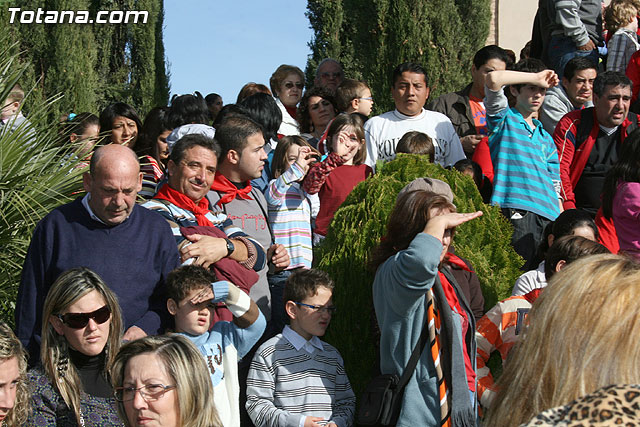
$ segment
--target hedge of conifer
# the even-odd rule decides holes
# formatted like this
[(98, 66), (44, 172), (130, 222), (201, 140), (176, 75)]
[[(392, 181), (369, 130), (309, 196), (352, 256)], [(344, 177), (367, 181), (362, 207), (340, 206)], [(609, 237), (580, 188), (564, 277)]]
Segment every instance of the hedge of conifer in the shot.
[(456, 253), (471, 262), (480, 280), (485, 301), (485, 309), (491, 308), (496, 302), (509, 296), (514, 281), (522, 273), (519, 269), (524, 262), (510, 246), (512, 228), (496, 206), (485, 205), (472, 179), (454, 170), (446, 170), (439, 165), (428, 162), (424, 156), (412, 155), (399, 155), (396, 160), (383, 164), (379, 163), (377, 173), (356, 187), (336, 213), (325, 240), (318, 254), (318, 268), (327, 271), (335, 281), (334, 302), (339, 311), (333, 319), (325, 340), (338, 348), (345, 361), (345, 366), (355, 392), (358, 396), (372, 375), (373, 369), (377, 364), (377, 351), (374, 347), (372, 337), (373, 311), (372, 288), (374, 273), (367, 268), (370, 251), (375, 247), (385, 232), (388, 218), (394, 205), (398, 192), (409, 182), (420, 177), (430, 177), (442, 180), (449, 184), (454, 194), (454, 202), (459, 212), (483, 211), (483, 216), (457, 228), (454, 243)]

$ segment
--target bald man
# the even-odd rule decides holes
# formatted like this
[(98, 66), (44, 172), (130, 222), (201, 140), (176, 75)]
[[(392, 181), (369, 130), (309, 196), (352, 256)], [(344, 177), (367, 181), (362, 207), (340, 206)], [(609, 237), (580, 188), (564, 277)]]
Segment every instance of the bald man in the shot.
[(83, 266), (94, 270), (118, 296), (124, 318), (126, 340), (131, 340), (159, 332), (164, 314), (163, 285), (166, 275), (179, 265), (179, 257), (170, 226), (160, 215), (135, 204), (136, 194), (141, 188), (142, 177), (137, 158), (131, 149), (120, 145), (108, 145), (97, 149), (92, 157), (89, 171), (83, 175), (83, 183), (87, 194), (70, 203), (57, 208), (46, 216), (35, 228), (24, 264), (15, 312), (18, 336), (31, 355), (31, 364), (38, 360), (43, 302), (50, 287), (60, 274), (71, 268)]

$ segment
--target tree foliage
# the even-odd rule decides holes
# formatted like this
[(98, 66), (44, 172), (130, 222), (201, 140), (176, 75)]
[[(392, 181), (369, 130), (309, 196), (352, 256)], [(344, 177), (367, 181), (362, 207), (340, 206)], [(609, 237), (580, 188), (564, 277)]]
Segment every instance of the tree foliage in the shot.
[[(0, 130), (0, 319), (12, 325), (17, 291), (22, 266), (34, 227), (41, 218), (56, 207), (71, 200), (73, 194), (82, 188), (79, 169), (74, 168), (77, 162), (67, 149), (58, 144), (57, 126), (49, 120), (58, 100), (47, 100), (43, 102), (31, 99), (37, 92), (25, 87), (27, 99), (31, 106), (29, 120), (14, 131), (8, 130), (9, 124)], [(16, 46), (11, 46), (8, 35), (0, 29), (0, 43), (7, 48), (0, 51), (0, 99), (5, 99), (16, 82), (23, 81), (24, 73), (28, 67), (19, 61), (18, 55), (10, 53)]]
[[(155, 0), (33, 0), (22, 3), (22, 10), (35, 10), (39, 7), (46, 11), (89, 11), (92, 20), (99, 11), (148, 11), (147, 23), (109, 24), (71, 24), (67, 23), (51, 24), (22, 24), (15, 22), (7, 26), (13, 42), (17, 42), (21, 60), (26, 66), (20, 82), (23, 86), (35, 88), (29, 102), (36, 104), (61, 93), (62, 98), (49, 109), (50, 119), (58, 119), (63, 113), (88, 111), (97, 114), (108, 104), (117, 101), (127, 102), (132, 105), (143, 115), (155, 105), (167, 105), (169, 94), (169, 80), (166, 68), (162, 35), (164, 14), (163, 3)], [(10, 14), (7, 8), (1, 8), (0, 15), (2, 22), (8, 23)]]
[(524, 263), (510, 245), (512, 227), (502, 215), (497, 207), (485, 205), (472, 179), (454, 170), (445, 170), (439, 165), (430, 163), (422, 156), (400, 154), (396, 160), (379, 166), (378, 173), (357, 186), (338, 210), (330, 226), (327, 237), (321, 249), (318, 267), (328, 272), (335, 281), (334, 301), (341, 311), (333, 319), (326, 340), (338, 348), (344, 358), (346, 368), (355, 391), (359, 393), (371, 376), (371, 367), (376, 365), (376, 350), (373, 344), (371, 322), (373, 314), (372, 286), (374, 275), (367, 267), (370, 252), (384, 235), (388, 219), (399, 191), (413, 179), (426, 176), (443, 180), (449, 184), (454, 194), (454, 202), (459, 212), (483, 211), (483, 217), (457, 227), (454, 245), (457, 254), (470, 260), (480, 280), (485, 301), (485, 309), (491, 308), (496, 302), (509, 296), (512, 284), (521, 273), (518, 268)]
[(330, 57), (340, 60), (348, 77), (365, 80), (372, 89), (376, 102), (374, 112), (379, 113), (393, 109), (393, 103), (390, 96), (390, 79), (393, 68), (402, 62), (411, 61), (421, 63), (427, 71), (433, 96), (460, 89), (467, 84), (473, 55), (484, 43), (488, 34), (490, 17), (490, 0), (372, 0), (308, 0), (307, 14), (315, 38), (309, 43), (312, 53), (307, 64), (307, 81), (312, 82), (317, 65), (323, 58)]

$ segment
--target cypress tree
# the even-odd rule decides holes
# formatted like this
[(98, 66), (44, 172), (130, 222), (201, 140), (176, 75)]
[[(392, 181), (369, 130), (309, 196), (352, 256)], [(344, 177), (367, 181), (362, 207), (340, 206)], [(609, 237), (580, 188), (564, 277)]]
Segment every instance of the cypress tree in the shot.
[(360, 394), (372, 374), (371, 368), (376, 365), (377, 350), (373, 340), (371, 324), (374, 317), (372, 291), (374, 272), (367, 268), (370, 253), (385, 233), (388, 219), (399, 191), (413, 179), (426, 176), (443, 180), (449, 184), (454, 195), (454, 202), (459, 212), (483, 211), (483, 217), (457, 227), (453, 244), (457, 254), (469, 260), (479, 278), (485, 300), (485, 309), (491, 308), (496, 302), (509, 296), (512, 284), (521, 273), (518, 268), (524, 263), (510, 245), (512, 227), (500, 212), (498, 207), (485, 205), (472, 179), (454, 170), (445, 170), (439, 165), (425, 161), (424, 156), (399, 154), (396, 159), (383, 165), (375, 175), (356, 186), (335, 214), (319, 254), (315, 254), (319, 268), (329, 273), (336, 283), (333, 299), (340, 312), (332, 321), (326, 337), (327, 341), (338, 348), (344, 359), (347, 372), (356, 395)]
[(315, 37), (309, 45), (312, 53), (307, 65), (307, 76), (313, 75), (319, 57), (334, 56), (342, 62), (347, 76), (364, 79), (369, 85), (376, 98), (375, 112), (379, 113), (393, 109), (393, 103), (389, 93), (391, 72), (396, 65), (406, 61), (420, 62), (427, 71), (433, 96), (459, 89), (468, 83), (472, 56), (483, 45), (488, 33), (490, 17), (489, 0), (442, 0), (437, 2), (426, 0), (378, 0), (371, 2), (359, 0), (308, 0), (308, 14)]

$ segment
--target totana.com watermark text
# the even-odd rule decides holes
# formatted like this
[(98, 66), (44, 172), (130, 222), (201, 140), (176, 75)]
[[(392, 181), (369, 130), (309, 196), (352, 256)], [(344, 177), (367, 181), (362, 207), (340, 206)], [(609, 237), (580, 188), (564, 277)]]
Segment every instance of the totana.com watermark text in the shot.
[(146, 24), (148, 17), (148, 11), (121, 11), (117, 10), (105, 11), (99, 11), (93, 16), (88, 10), (66, 11), (44, 10), (40, 8), (36, 10), (24, 10), (18, 7), (11, 7), (7, 9), (10, 13), (10, 24), (18, 23), (23, 24), (63, 24), (67, 23), (74, 24), (118, 24), (139, 23)]

